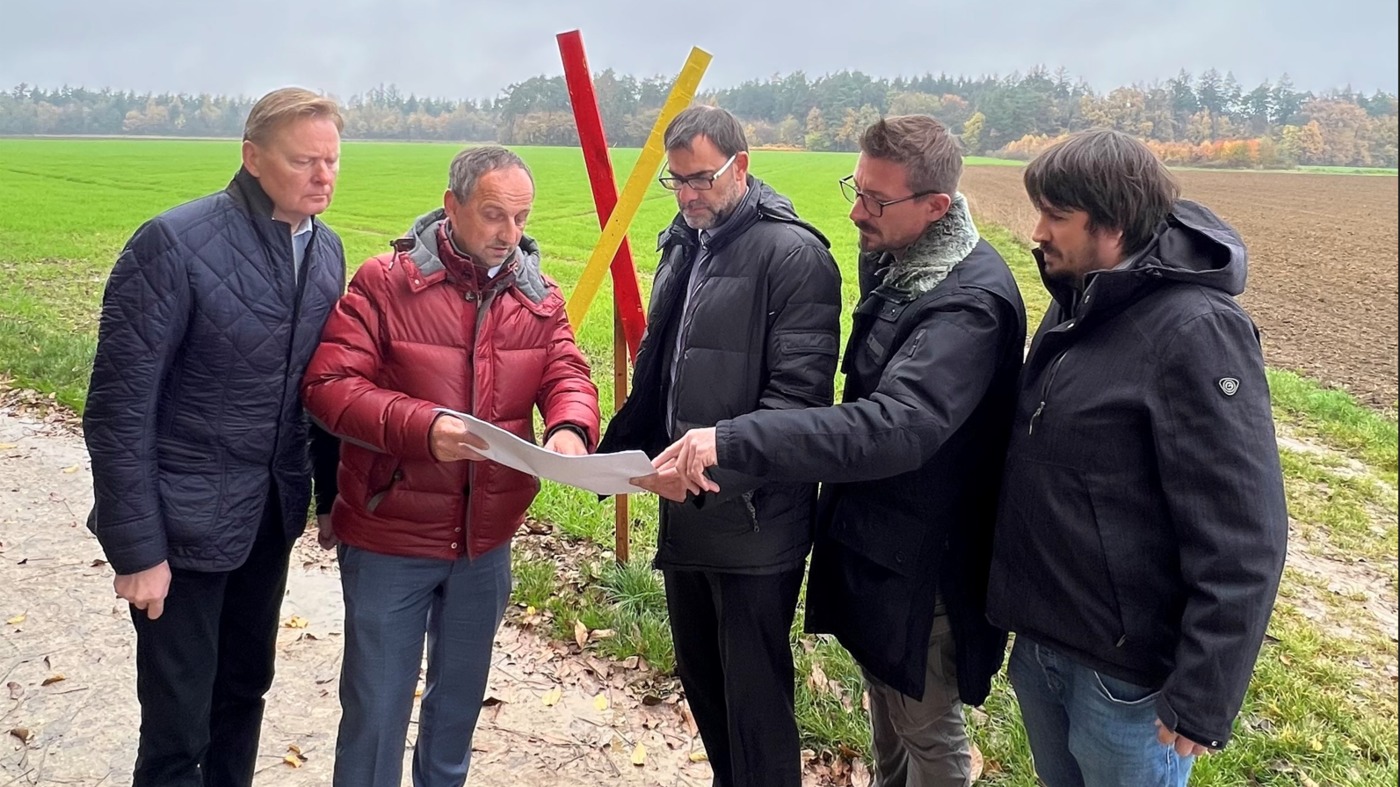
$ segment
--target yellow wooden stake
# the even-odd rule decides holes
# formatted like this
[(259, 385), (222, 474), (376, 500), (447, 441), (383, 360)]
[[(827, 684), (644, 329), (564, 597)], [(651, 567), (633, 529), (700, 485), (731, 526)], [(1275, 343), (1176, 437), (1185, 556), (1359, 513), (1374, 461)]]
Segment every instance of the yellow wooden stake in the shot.
[(574, 330), (578, 332), (614, 256), (634, 218), (649, 187), (665, 156), (664, 133), (671, 120), (689, 105), (712, 58), (709, 53), (694, 46), (685, 62), (611, 214), (609, 219), (567, 304), (567, 312)]

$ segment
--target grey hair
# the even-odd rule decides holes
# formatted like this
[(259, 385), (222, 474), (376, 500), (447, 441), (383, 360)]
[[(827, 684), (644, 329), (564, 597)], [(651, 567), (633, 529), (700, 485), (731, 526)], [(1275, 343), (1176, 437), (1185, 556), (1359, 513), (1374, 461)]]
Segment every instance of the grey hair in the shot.
[(748, 145), (742, 126), (735, 116), (726, 110), (714, 106), (696, 105), (683, 110), (669, 123), (664, 136), (664, 146), (667, 151), (679, 149), (690, 150), (695, 138), (702, 136), (708, 138), (720, 151), (722, 155), (729, 157), (748, 150)]
[(486, 145), (463, 150), (455, 156), (451, 163), (449, 173), (449, 189), (460, 202), (466, 202), (474, 190), (480, 177), (490, 171), (518, 167), (523, 170), (534, 184), (532, 173), (521, 157), (506, 148), (495, 145)]

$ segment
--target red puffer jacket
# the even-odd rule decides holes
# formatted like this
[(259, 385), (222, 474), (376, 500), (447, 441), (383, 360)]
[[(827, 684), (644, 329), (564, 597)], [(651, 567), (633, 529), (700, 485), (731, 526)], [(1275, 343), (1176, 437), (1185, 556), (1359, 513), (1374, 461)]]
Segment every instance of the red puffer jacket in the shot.
[(547, 433), (566, 425), (579, 429), (590, 449), (597, 444), (599, 424), (598, 396), (587, 362), (577, 346), (557, 286), (540, 273), (537, 244), (526, 236), (516, 257), (491, 279), (455, 250), (444, 229), (441, 210), (420, 218), (408, 235), (395, 242), (395, 251), (369, 259), (358, 271), (330, 317), (304, 379), (302, 393), (308, 413), (343, 441), (332, 518), (336, 536), (347, 544), (384, 554), (451, 559), (479, 555), (511, 539), (539, 488), (538, 479), (490, 461), (436, 462), (429, 448), (429, 430), (439, 406), (467, 412), (533, 442), (532, 409), (538, 405)]

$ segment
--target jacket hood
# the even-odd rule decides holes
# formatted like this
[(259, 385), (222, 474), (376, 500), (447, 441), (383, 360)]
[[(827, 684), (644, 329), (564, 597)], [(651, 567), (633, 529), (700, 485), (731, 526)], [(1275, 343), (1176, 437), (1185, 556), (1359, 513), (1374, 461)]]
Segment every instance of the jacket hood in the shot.
[[(392, 242), (395, 250), (407, 256), (425, 277), (447, 269), (440, 257), (437, 242), (439, 227), (446, 222), (445, 209), (439, 208), (417, 218), (405, 235)], [(548, 294), (540, 263), (540, 250), (537, 242), (529, 235), (523, 235), (513, 257), (504, 264), (516, 264), (514, 285), (534, 303), (541, 303)]]
[[(1247, 278), (1247, 254), (1244, 242), (1236, 230), (1203, 205), (1184, 199), (1178, 201), (1136, 260), (1127, 268), (1091, 272), (1085, 278), (1084, 290), (1093, 287), (1097, 300), (1095, 309), (1121, 305), (1160, 285), (1162, 281), (1184, 282), (1221, 291), (1235, 297), (1244, 291)], [(1078, 302), (1078, 292), (1069, 282), (1045, 278), (1043, 253), (1037, 248), (1033, 252), (1047, 289), (1063, 307), (1070, 308)]]

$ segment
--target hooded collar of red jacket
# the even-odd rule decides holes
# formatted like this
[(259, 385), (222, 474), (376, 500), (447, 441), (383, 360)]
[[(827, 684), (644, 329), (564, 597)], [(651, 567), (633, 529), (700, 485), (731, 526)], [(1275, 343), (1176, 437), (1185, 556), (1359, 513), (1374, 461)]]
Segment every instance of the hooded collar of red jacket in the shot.
[(548, 284), (541, 271), (539, 246), (532, 237), (523, 235), (515, 254), (494, 277), (487, 276), (487, 271), (478, 267), (451, 242), (446, 230), (446, 213), (441, 207), (418, 218), (407, 233), (391, 243), (399, 259), (415, 268), (418, 275), (410, 277), (409, 285), (415, 293), (442, 282), (450, 276), (454, 285), (466, 291), (485, 292), (489, 289), (504, 291), (513, 287), (531, 309), (545, 313), (556, 307), (550, 299), (561, 297)]
[(437, 223), (436, 243), (439, 261), (445, 267), (448, 279), (460, 290), (468, 292), (485, 293), (491, 290), (500, 290), (513, 283), (518, 265), (519, 249), (503, 263), (492, 277), (488, 267), (477, 264), (471, 256), (461, 251), (451, 236), (448, 221)]

